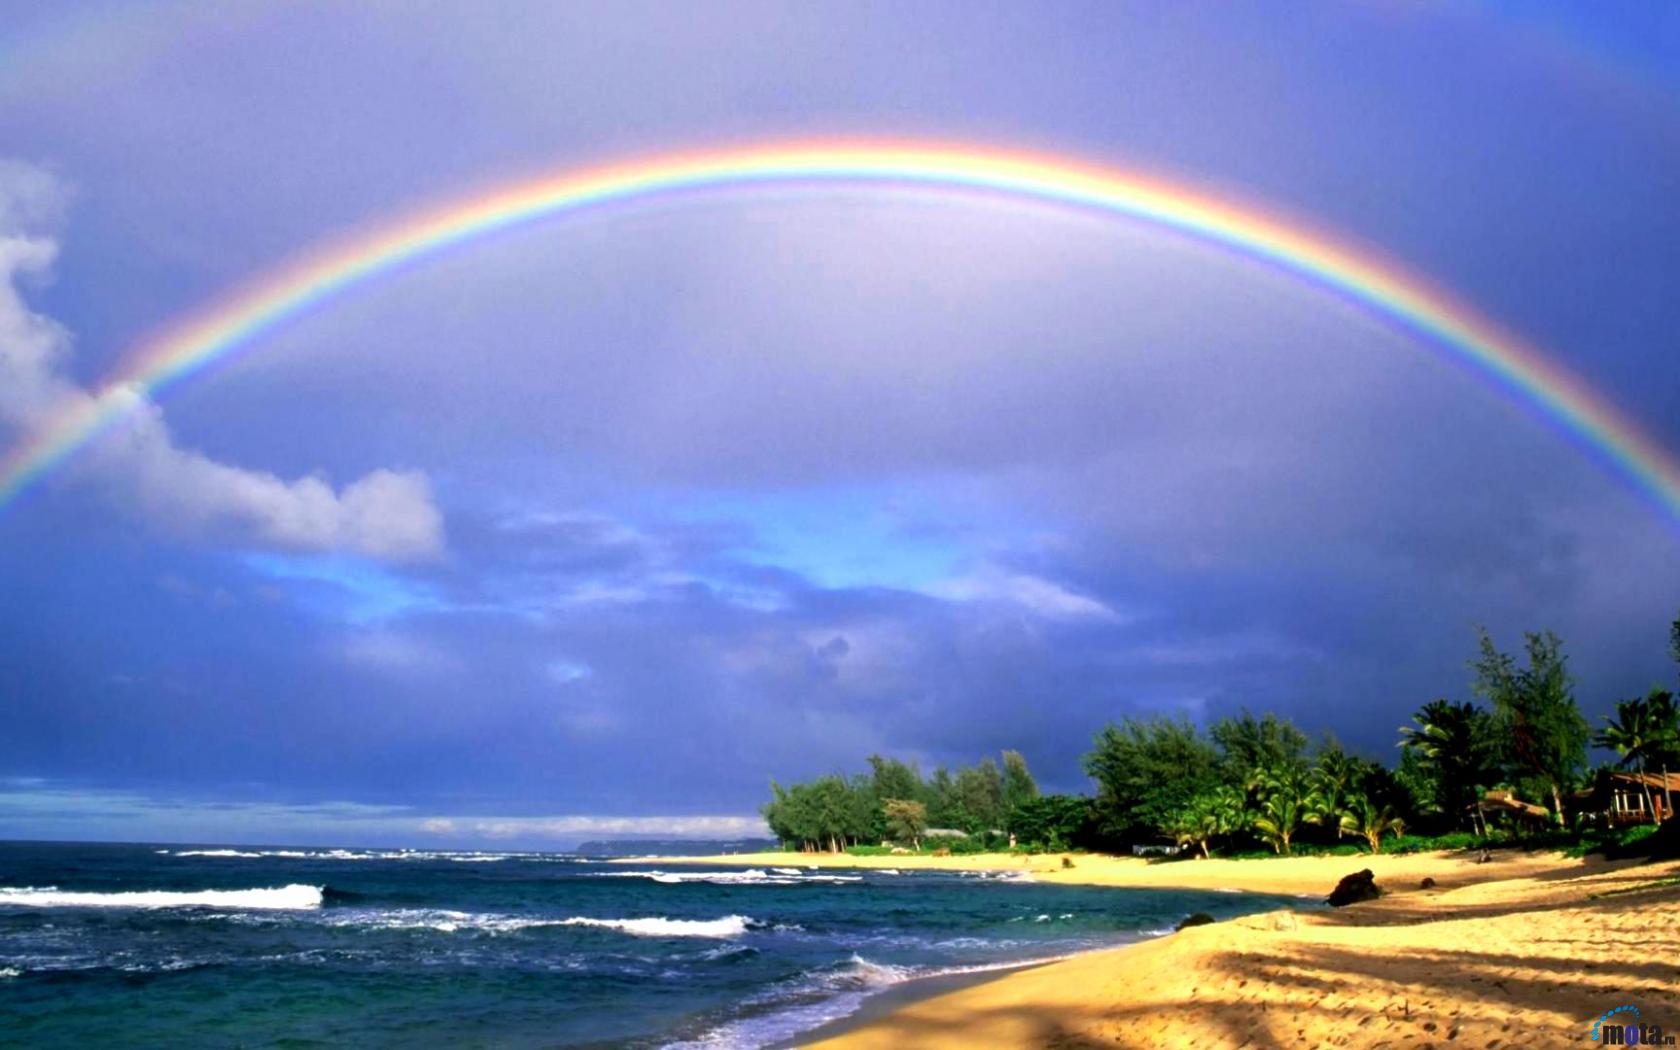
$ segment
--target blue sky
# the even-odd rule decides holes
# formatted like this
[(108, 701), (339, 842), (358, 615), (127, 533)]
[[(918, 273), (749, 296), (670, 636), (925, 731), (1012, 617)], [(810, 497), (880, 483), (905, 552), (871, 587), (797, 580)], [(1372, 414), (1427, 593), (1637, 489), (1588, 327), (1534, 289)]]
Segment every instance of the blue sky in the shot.
[[(1048, 787), (1082, 790), (1078, 758), (1101, 723), (1124, 715), (1276, 709), (1384, 758), (1412, 709), (1437, 696), (1464, 697), (1474, 624), (1513, 648), (1526, 628), (1561, 632), (1590, 715), (1677, 672), (1665, 654), (1680, 573), (1677, 527), (1532, 412), (1411, 337), (1285, 276), (1148, 228), (1049, 208), (919, 192), (830, 188), (713, 194), (541, 224), (437, 258), (332, 303), (152, 406), (0, 517), (0, 836), (549, 846), (602, 835), (751, 832), (766, 783), (854, 766), (874, 750), (936, 764), (1019, 747)], [(0, 13), (0, 444), (116, 367), (141, 336), (317, 243), (432, 201), (543, 172), (689, 147), (824, 136), (926, 137), (1049, 152), (1157, 172), (1290, 211), (1402, 262), (1542, 347), (1670, 449), (1680, 449), (1680, 298), (1680, 19), (1667, 4), (1031, 5), (377, 3), (19, 5)]]

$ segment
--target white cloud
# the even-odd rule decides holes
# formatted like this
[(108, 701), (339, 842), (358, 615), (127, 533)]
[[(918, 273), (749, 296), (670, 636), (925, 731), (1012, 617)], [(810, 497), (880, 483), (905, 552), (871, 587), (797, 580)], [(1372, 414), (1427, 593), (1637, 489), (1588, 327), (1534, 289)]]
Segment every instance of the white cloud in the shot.
[(30, 777), (0, 777), (0, 838), (96, 838), (169, 842), (305, 843), (390, 846), (436, 844), (440, 839), (465, 844), (518, 840), (535, 845), (566, 845), (586, 836), (643, 836), (738, 839), (769, 834), (760, 817), (737, 815), (627, 816), (565, 815), (534, 816), (450, 815), (423, 816), (412, 807), (333, 801), (302, 803), (205, 801), (146, 795), (138, 792), (73, 786)]
[(62, 326), (30, 310), (20, 288), (22, 281), (48, 273), (57, 254), (55, 240), (29, 231), (52, 218), (58, 206), (50, 178), (32, 168), (0, 164), (0, 423), (19, 441), (68, 414), (92, 411), (101, 399), (129, 401), (124, 421), (94, 443), (74, 476), (100, 485), (124, 507), (166, 527), (297, 549), (349, 551), (376, 558), (402, 560), (437, 556), (444, 547), (443, 522), (423, 473), (377, 469), (337, 490), (319, 476), (287, 480), (267, 472), (222, 463), (177, 443), (159, 408), (134, 389), (119, 388), (94, 395), (67, 378), (62, 370), (71, 340)]
[(975, 573), (929, 585), (926, 592), (949, 601), (1003, 604), (1012, 606), (1046, 619), (1118, 621), (1123, 618), (1114, 609), (1096, 599), (1075, 593), (1051, 581), (1031, 575), (987, 567)]

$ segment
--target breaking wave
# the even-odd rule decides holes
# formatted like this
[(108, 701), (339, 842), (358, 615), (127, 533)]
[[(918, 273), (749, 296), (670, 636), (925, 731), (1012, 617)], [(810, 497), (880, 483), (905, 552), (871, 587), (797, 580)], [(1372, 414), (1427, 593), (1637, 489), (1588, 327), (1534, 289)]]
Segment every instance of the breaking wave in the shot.
[(825, 1024), (854, 1014), (869, 996), (891, 987), (923, 978), (992, 972), (1065, 959), (1073, 955), (1062, 955), (1031, 960), (945, 967), (914, 967), (875, 962), (855, 953), (840, 966), (808, 972), (745, 1001), (754, 1014), (711, 1029), (695, 1040), (671, 1044), (672, 1049), (691, 1050), (773, 1046), (786, 1043)]
[(743, 936), (750, 927), (761, 925), (749, 917), (738, 915), (732, 915), (712, 920), (683, 920), (660, 917), (628, 919), (604, 919), (584, 917), (573, 917), (558, 921), (558, 925), (601, 927), (636, 936), (655, 937), (698, 937), (720, 939), (728, 939)]
[(808, 874), (785, 868), (776, 868), (769, 871), (757, 869), (714, 871), (687, 871), (683, 872), (647, 871), (611, 872), (601, 873), (603, 877), (643, 878), (663, 884), (705, 883), (715, 885), (748, 885), (777, 886), (828, 883), (851, 883), (864, 881), (863, 875)]
[(81, 892), (60, 890), (55, 887), (0, 887), (0, 907), (79, 908), (222, 908), (248, 910), (303, 910), (320, 908), (323, 902), (322, 887), (291, 883), (284, 887), (231, 890)]

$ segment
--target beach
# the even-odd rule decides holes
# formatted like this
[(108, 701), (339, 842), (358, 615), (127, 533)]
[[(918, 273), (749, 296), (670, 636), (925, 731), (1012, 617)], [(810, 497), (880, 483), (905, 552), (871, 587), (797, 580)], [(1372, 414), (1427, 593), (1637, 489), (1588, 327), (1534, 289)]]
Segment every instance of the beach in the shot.
[(1252, 915), (1035, 968), (898, 1006), (886, 1014), (816, 1033), (808, 1044), (833, 1048), (1102, 1046), (1149, 1047), (1185, 1042), (1200, 1046), (1511, 1047), (1586, 1044), (1599, 1017), (1627, 1004), (1640, 1011), (1613, 1016), (1614, 1023), (1637, 1020), (1679, 1033), (1680, 862), (1648, 864), (1501, 851), (1488, 864), (1463, 854), (1147, 862), (1132, 858), (1072, 856), (1073, 868), (1063, 868), (1059, 857), (850, 858), (784, 854), (705, 858), (705, 863), (1028, 870), (1035, 879), (1117, 886), (1221, 889), (1323, 896), (1342, 875), (1369, 867), (1385, 897), (1335, 910)]

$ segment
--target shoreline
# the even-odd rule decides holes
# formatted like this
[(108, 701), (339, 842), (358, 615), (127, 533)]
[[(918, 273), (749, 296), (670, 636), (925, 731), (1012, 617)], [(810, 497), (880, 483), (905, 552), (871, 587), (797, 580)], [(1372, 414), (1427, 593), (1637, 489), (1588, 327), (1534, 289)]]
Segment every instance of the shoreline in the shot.
[(1641, 1020), (1680, 1030), (1680, 964), (1672, 955), (1680, 939), (1680, 861), (1573, 859), (1554, 852), (1504, 850), (1485, 863), (1462, 853), (1148, 862), (1137, 858), (1074, 855), (1072, 870), (1050, 856), (872, 857), (752, 854), (689, 858), (636, 858), (635, 863), (673, 866), (843, 868), (1023, 873), (1038, 881), (1101, 886), (1253, 892), (1322, 899), (1341, 876), (1369, 867), (1385, 896), (1345, 908), (1261, 912), (1055, 961), (1007, 969), (953, 986), (912, 981), (871, 996), (852, 1014), (823, 1024), (783, 1044), (845, 1050), (929, 1047), (1155, 1046), (1189, 1039), (1210, 1046), (1269, 1048), (1299, 1045), (1515, 1048), (1586, 1041), (1592, 1022), (1627, 1003), (1639, 1007)]
[(852, 1012), (823, 1022), (788, 1039), (768, 1045), (765, 1050), (792, 1050), (809, 1045), (814, 1041), (825, 1041), (843, 1037), (883, 1021), (902, 1009), (912, 1007), (922, 1002), (987, 984), (1014, 974), (1050, 966), (1089, 954), (1123, 949), (1133, 944), (1093, 949), (1072, 956), (1024, 961), (968, 972), (934, 973), (908, 979), (898, 984), (885, 987), (866, 995)]
[(1680, 1028), (1680, 972), (1671, 952), (1680, 939), (1680, 862), (1585, 863), (1555, 855), (1526, 875), (1428, 889), (1391, 885), (1385, 898), (1334, 910), (1254, 914), (1089, 954), (913, 1001), (833, 1033), (813, 1032), (802, 1045), (847, 1050), (908, 1047), (1162, 1046), (1191, 1036), (1198, 1045), (1271, 1048), (1296, 1045), (1486, 1047), (1498, 1050), (1586, 1041), (1593, 1020), (1627, 1003), (1638, 1005), (1641, 1020)]
[[(1038, 882), (1085, 886), (1250, 892), (1323, 900), (1342, 875), (1369, 868), (1382, 885), (1415, 888), (1428, 877), (1442, 890), (1493, 881), (1527, 877), (1568, 864), (1590, 870), (1629, 864), (1633, 861), (1574, 860), (1552, 851), (1500, 849), (1484, 864), (1473, 851), (1451, 851), (1405, 854), (1315, 856), (1238, 859), (1221, 858), (1162, 861), (1101, 854), (975, 854), (956, 856), (863, 856), (777, 852), (699, 856), (656, 856), (615, 858), (612, 863), (676, 867), (836, 869), (964, 872), (1027, 878)], [(1063, 857), (1072, 861), (1072, 867), (1063, 867)]]

